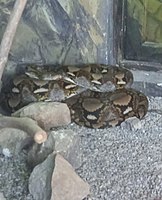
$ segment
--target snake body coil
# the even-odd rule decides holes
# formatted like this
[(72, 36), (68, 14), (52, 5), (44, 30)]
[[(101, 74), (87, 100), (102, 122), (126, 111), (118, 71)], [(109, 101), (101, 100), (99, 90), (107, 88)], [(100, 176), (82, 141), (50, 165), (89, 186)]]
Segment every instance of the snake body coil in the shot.
[(14, 78), (13, 81), (13, 87), (11, 88), (11, 92), (6, 95), (8, 106), (14, 111), (32, 102), (41, 101), (61, 101), (66, 102), (70, 109), (73, 121), (80, 125), (92, 128), (100, 128), (116, 126), (121, 124), (125, 120), (130, 117), (136, 116), (137, 118), (141, 119), (146, 115), (148, 108), (148, 101), (146, 96), (140, 92), (130, 88), (133, 82), (133, 74), (128, 70), (120, 67), (95, 64), (91, 64), (89, 65), (82, 65), (81, 67), (73, 66), (64, 66), (58, 69), (56, 68), (32, 66), (27, 67), (25, 73)]

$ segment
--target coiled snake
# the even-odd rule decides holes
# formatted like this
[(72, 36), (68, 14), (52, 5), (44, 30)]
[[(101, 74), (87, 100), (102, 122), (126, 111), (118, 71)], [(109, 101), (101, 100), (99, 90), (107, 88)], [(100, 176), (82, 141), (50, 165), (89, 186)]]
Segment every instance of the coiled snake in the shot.
[(70, 109), (73, 121), (80, 125), (92, 128), (100, 128), (116, 126), (121, 124), (125, 120), (130, 117), (136, 116), (137, 118), (141, 119), (146, 115), (148, 108), (148, 101), (146, 96), (140, 92), (130, 88), (133, 82), (133, 74), (128, 70), (120, 67), (95, 64), (91, 64), (87, 65), (82, 65), (81, 67), (75, 66), (64, 66), (59, 69), (45, 66), (44, 67), (34, 66), (28, 66), (24, 74), (18, 76), (13, 79), (13, 87), (11, 88), (11, 92), (6, 95), (8, 106), (14, 111), (32, 102), (41, 101), (59, 101), (66, 102)]

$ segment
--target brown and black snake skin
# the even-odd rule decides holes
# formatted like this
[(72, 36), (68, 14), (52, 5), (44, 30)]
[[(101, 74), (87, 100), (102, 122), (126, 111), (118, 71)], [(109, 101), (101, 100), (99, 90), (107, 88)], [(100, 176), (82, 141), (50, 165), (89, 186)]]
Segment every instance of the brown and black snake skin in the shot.
[(71, 111), (72, 120), (80, 125), (92, 128), (98, 128), (111, 127), (119, 125), (125, 120), (130, 117), (136, 116), (137, 118), (141, 119), (146, 115), (148, 108), (148, 101), (146, 96), (140, 92), (130, 88), (133, 82), (133, 74), (128, 70), (120, 67), (95, 64), (88, 64), (90, 65), (74, 66), (64, 66), (59, 69), (45, 66), (28, 66), (24, 73), (18, 76), (13, 79), (13, 86), (10, 92), (6, 94), (5, 99), (9, 108), (14, 111), (32, 102), (43, 101), (59, 101), (66, 102)]

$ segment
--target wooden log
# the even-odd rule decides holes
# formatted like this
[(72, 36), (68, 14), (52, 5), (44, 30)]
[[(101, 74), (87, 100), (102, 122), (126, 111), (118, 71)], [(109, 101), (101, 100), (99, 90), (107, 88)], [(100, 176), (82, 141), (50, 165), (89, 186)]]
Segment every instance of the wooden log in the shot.
[(25, 117), (21, 118), (15, 117), (11, 117), (1, 116), (0, 119), (0, 128), (6, 128), (6, 127), (19, 129), (22, 130), (32, 137), (36, 143), (40, 144), (46, 141), (47, 139), (47, 133), (41, 128), (38, 125), (35, 121), (29, 118)]

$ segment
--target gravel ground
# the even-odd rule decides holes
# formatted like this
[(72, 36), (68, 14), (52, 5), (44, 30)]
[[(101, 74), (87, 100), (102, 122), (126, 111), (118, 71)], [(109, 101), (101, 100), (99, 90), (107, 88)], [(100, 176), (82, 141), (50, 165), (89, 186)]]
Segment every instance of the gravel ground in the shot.
[[(140, 130), (133, 131), (122, 127), (118, 127), (99, 130), (89, 129), (82, 127), (82, 128), (74, 124), (67, 127), (79, 133), (82, 139), (83, 164), (77, 171), (81, 177), (89, 183), (91, 187), (91, 197), (88, 199), (95, 200), (162, 200), (162, 115), (155, 112), (148, 112), (144, 120), (141, 121), (142, 127)], [(14, 200), (33, 200), (30, 196), (26, 197), (27, 193), (25, 183), (28, 176), (26, 172), (26, 177), (21, 178), (21, 172), (19, 170), (25, 169), (24, 164), (23, 166), (24, 161), (20, 161), (20, 158), (15, 158), (19, 160), (19, 161), (11, 159), (6, 159), (1, 156), (0, 159), (0, 191), (4, 191), (5, 195), (7, 196), (7, 200), (11, 199)], [(162, 113), (162, 98), (150, 98), (150, 109), (157, 109)], [(17, 178), (17, 182), (15, 183), (15, 178)], [(14, 194), (14, 198), (10, 197)], [(23, 184), (25, 187), (21, 188)]]
[(10, 158), (4, 157), (1, 153), (1, 147), (0, 150), (0, 192), (3, 192), (7, 200), (33, 200), (31, 196), (29, 195), (28, 194), (28, 179), (30, 174), (26, 164), (26, 154), (22, 153), (16, 157), (12, 157)]

